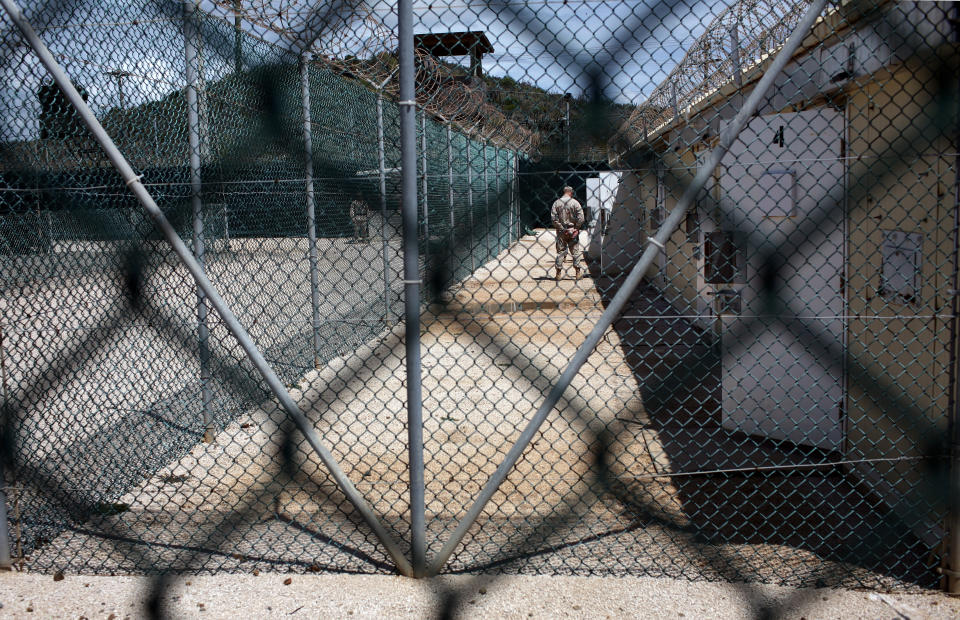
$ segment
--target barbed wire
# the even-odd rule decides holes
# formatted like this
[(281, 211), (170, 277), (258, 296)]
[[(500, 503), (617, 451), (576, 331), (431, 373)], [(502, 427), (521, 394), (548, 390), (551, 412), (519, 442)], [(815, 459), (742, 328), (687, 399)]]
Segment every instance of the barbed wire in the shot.
[[(481, 79), (472, 79), (460, 68), (442, 63), (427, 50), (417, 49), (415, 53), (417, 72), (417, 103), (425, 110), (452, 124), (465, 133), (497, 145), (514, 148), (522, 152), (534, 152), (540, 140), (534, 132), (509, 119), (498, 108), (486, 102), (486, 86)], [(329, 23), (324, 24), (309, 50), (314, 61), (334, 68), (343, 74), (360, 79), (369, 86), (395, 99), (399, 97), (398, 45), (396, 32), (386, 25), (362, 1), (348, 6)], [(232, 0), (218, 0), (217, 6), (225, 13), (231, 11), (247, 21), (277, 34), (289, 41), (299, 41), (314, 12), (303, 7), (312, 4), (306, 0), (288, 3), (279, 9), (268, 0), (239, 3)]]

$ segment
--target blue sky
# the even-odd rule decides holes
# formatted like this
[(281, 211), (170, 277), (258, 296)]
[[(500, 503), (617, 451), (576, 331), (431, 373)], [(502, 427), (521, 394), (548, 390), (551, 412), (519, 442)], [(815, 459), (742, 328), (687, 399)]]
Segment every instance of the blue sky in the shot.
[[(495, 49), (483, 62), (485, 72), (497, 76), (509, 75), (515, 79), (535, 84), (552, 92), (571, 92), (579, 96), (589, 85), (589, 70), (599, 67), (607, 97), (621, 103), (640, 103), (682, 58), (686, 51), (718, 14), (730, 4), (731, 0), (543, 0), (536, 2), (501, 0), (413, 0), (415, 33), (477, 30), (486, 32)], [(396, 32), (396, 3), (391, 0), (370, 0), (358, 11), (368, 13), (389, 30)], [(369, 32), (359, 20), (345, 21), (342, 28), (362, 37)], [(279, 8), (284, 0), (271, 0)]]
[[(415, 33), (484, 30), (496, 51), (483, 59), (484, 71), (491, 75), (511, 77), (557, 93), (570, 92), (579, 96), (589, 85), (590, 69), (598, 68), (606, 98), (621, 103), (639, 104), (662, 81), (719, 12), (729, 4), (730, 0), (689, 0), (671, 5), (653, 0), (543, 0), (536, 2), (457, 0), (414, 0)], [(127, 107), (158, 99), (184, 86), (181, 22), (169, 11), (157, 10), (150, 0), (142, 0), (149, 9), (135, 14), (155, 17), (136, 24), (111, 25), (112, 20), (123, 23), (135, 2), (123, 0), (89, 0), (70, 14), (54, 16), (49, 22), (36, 24), (41, 34), (76, 81), (88, 88), (91, 104), (97, 113), (119, 105), (118, 79), (105, 74), (118, 68), (134, 74), (123, 82)], [(9, 101), (35, 101), (37, 80), (45, 74), (31, 54), (24, 54), (3, 67), (3, 98)], [(4, 110), (6, 137), (35, 128), (36, 111), (16, 106)], [(394, 1), (374, 0), (367, 4), (373, 17), (395, 32), (397, 7)], [(232, 71), (230, 58), (211, 58), (206, 67), (210, 79)], [(345, 30), (358, 29), (356, 20), (341, 24)]]
[[(685, 52), (719, 12), (729, 4), (729, 0), (676, 2), (581, 0), (525, 2), (454, 0), (440, 1), (414, 0), (414, 19), (416, 32), (436, 32), (466, 30), (484, 30), (497, 51), (484, 59), (484, 70), (491, 75), (508, 75), (554, 92), (571, 92), (578, 95), (590, 85), (589, 70), (599, 67), (606, 97), (621, 103), (640, 103), (682, 58)], [(386, 2), (374, 6), (373, 12), (391, 26), (394, 19)]]

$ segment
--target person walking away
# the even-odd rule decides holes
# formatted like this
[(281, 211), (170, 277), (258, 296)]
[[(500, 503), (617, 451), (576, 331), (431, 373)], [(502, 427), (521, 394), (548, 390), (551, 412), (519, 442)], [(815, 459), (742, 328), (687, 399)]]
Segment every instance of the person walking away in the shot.
[(368, 230), (370, 211), (369, 206), (360, 194), (355, 194), (353, 199), (350, 204), (350, 217), (353, 223), (354, 235), (354, 242), (368, 241)]
[(560, 281), (563, 261), (568, 251), (572, 254), (575, 271), (575, 279), (579, 281), (581, 268), (580, 260), (579, 233), (584, 224), (584, 213), (581, 205), (573, 196), (574, 191), (572, 187), (565, 186), (561, 197), (554, 202), (551, 209), (551, 216), (552, 224), (556, 232), (556, 246), (557, 254), (555, 266), (555, 280)]

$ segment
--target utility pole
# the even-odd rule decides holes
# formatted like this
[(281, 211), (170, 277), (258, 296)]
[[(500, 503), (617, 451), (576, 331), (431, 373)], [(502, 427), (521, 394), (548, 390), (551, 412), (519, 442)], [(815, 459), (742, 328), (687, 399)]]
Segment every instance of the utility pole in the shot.
[(242, 70), (242, 49), (241, 6), (241, 0), (233, 0), (234, 18), (234, 26), (235, 30), (234, 37), (234, 56), (235, 72), (239, 74)]
[(133, 74), (127, 71), (118, 69), (116, 70), (105, 72), (105, 74), (117, 79), (119, 94), (119, 109), (121, 110), (125, 109), (125, 100), (123, 86), (123, 79), (132, 76)]

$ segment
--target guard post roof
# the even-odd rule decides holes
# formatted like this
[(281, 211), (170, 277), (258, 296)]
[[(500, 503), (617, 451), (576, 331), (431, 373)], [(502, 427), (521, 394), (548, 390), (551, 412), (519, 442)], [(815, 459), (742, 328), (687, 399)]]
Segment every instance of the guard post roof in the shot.
[(414, 34), (414, 43), (416, 48), (424, 50), (434, 56), (456, 56), (469, 55), (473, 52), (480, 54), (494, 53), (494, 48), (483, 31), (463, 31), (459, 32)]

